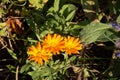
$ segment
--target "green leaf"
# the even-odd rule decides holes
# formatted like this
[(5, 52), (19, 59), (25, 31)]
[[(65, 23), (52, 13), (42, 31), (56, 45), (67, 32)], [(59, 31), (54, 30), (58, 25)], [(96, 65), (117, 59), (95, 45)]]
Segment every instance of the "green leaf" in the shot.
[(106, 42), (107, 41), (112, 41), (114, 44), (114, 40), (117, 40), (120, 36), (120, 34), (117, 32), (111, 29), (106, 31), (105, 31), (104, 35), (101, 35), (98, 39), (98, 41)]
[(3, 11), (0, 7), (0, 18), (2, 18), (2, 15)]
[(32, 76), (32, 79), (35, 80), (40, 80), (44, 79), (47, 80), (44, 78), (47, 78), (53, 75), (52, 72), (55, 71), (51, 68), (47, 66), (44, 66), (40, 67), (37, 69), (33, 71), (27, 73), (31, 76)]
[[(120, 80), (117, 78), (109, 78), (109, 80)], [(108, 79), (107, 78), (107, 80), (108, 80)]]
[(29, 37), (27, 39), (29, 42), (36, 43), (39, 41), (34, 39), (33, 39)]
[(40, 30), (38, 27), (38, 24), (35, 22), (33, 17), (28, 17), (30, 18), (26, 18), (26, 20), (28, 24), (29, 27), (30, 25), (30, 28), (36, 36), (38, 39), (39, 41), (40, 39), (39, 35), (38, 37)]
[(51, 74), (49, 77), (45, 78), (45, 80), (53, 80), (53, 76)]
[(66, 18), (66, 21), (71, 21), (72, 20), (74, 16), (76, 11), (73, 11), (70, 13), (69, 14)]
[(62, 17), (63, 15), (66, 19), (66, 21), (71, 21), (73, 18), (75, 14), (75, 12), (77, 9), (78, 8), (71, 4), (65, 4), (67, 5), (62, 5), (64, 6), (60, 9), (60, 13)]
[(28, 63), (24, 65), (23, 65), (21, 69), (20, 68), (20, 73), (23, 73), (29, 71), (29, 70), (31, 66), (31, 65), (32, 64)]
[(8, 3), (11, 1), (9, 0), (2, 0), (2, 2), (3, 4)]
[(46, 66), (40, 70), (41, 75), (40, 73), (40, 75), (41, 77), (50, 76), (51, 74), (54, 70), (51, 68), (47, 66)]
[(59, 6), (60, 0), (54, 0), (54, 10), (56, 13), (59, 9)]
[(6, 26), (6, 25), (5, 21), (4, 23), (0, 23), (0, 28), (2, 28)]
[(27, 18), (26, 19), (26, 20), (29, 26), (32, 28), (37, 26), (36, 22), (35, 22), (33, 17), (29, 17)]
[(45, 30), (41, 32), (39, 36), (42, 37), (43, 37), (48, 34), (52, 33), (54, 32), (49, 30)]
[(29, 0), (29, 1), (32, 5), (32, 6), (37, 8), (38, 9), (43, 7), (42, 2), (41, 0)]
[(57, 64), (61, 61), (59, 60), (57, 60), (53, 63), (56, 64)]
[(7, 48), (7, 50), (12, 57), (13, 59), (17, 60), (17, 56), (16, 53), (14, 53), (11, 49)]
[(120, 23), (120, 15), (118, 16), (116, 21), (119, 23)]
[(14, 73), (16, 72), (16, 67), (12, 65), (6, 65), (9, 70)]
[(70, 28), (72, 30), (77, 29), (81, 29), (85, 27), (85, 26), (89, 24), (89, 21), (85, 20), (87, 21), (83, 21), (77, 24), (73, 24)]
[(74, 56), (70, 57), (69, 60), (70, 62), (74, 61), (77, 57), (75, 54)]
[(40, 72), (37, 70), (33, 71), (27, 73), (32, 77), (33, 80), (42, 80), (40, 76)]
[(68, 60), (68, 54), (67, 53), (63, 53), (64, 59), (67, 60)]
[(39, 71), (41, 69), (41, 65), (37, 63), (31, 61), (30, 64), (33, 66), (31, 68), (35, 71)]
[(82, 29), (84, 27), (82, 26), (77, 24), (77, 25), (70, 26), (70, 30), (78, 29)]
[(0, 32), (0, 36), (7, 36), (7, 28), (5, 27), (1, 29)]
[(94, 22), (84, 27), (80, 34), (81, 34), (81, 41), (87, 44), (89, 44), (93, 42), (97, 41), (100, 36), (104, 35), (104, 33), (109, 29), (113, 27), (111, 26), (106, 24), (100, 23), (96, 23)]

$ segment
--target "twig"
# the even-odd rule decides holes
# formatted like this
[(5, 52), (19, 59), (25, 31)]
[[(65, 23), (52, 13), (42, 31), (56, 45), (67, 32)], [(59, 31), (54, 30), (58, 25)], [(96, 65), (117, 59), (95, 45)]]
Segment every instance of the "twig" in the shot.
[[(83, 80), (83, 73), (84, 75), (83, 70), (82, 70), (78, 73), (77, 80)], [(84, 45), (82, 51), (81, 52), (81, 56), (80, 54), (79, 58), (84, 58), (85, 56), (84, 55), (86, 48), (87, 45)], [(82, 67), (86, 66), (84, 64), (85, 60), (83, 60), (83, 62), (81, 63), (83, 63)]]
[(9, 73), (5, 79), (5, 80), (9, 80), (8, 79), (10, 75), (9, 76)]
[(78, 75), (77, 80), (82, 80), (82, 76), (83, 72), (81, 70)]
[(5, 41), (4, 42), (3, 38), (0, 37), (0, 43), (2, 46), (2, 48), (0, 50), (1, 50), (7, 47), (7, 45)]
[(14, 50), (11, 43), (10, 39), (8, 39), (9, 44), (10, 48), (10, 49)]
[(84, 53), (86, 49), (86, 46), (88, 45), (83, 45), (82, 51), (81, 52), (79, 58), (84, 58)]
[(16, 73), (15, 80), (18, 80), (18, 76), (19, 68), (19, 64), (16, 69)]

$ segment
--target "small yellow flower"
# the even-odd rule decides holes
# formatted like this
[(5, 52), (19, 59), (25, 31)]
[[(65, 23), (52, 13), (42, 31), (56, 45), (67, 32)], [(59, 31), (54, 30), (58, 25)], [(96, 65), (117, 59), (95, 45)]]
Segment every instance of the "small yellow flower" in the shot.
[(43, 3), (47, 3), (49, 1), (47, 0), (42, 0)]
[(64, 46), (65, 44), (64, 49), (64, 50), (67, 54), (71, 55), (72, 54), (79, 54), (79, 51), (77, 51), (82, 49), (82, 44), (80, 44), (80, 42), (79, 38), (76, 38), (69, 36), (68, 37), (64, 39), (65, 43)]
[(61, 54), (59, 52), (63, 49), (64, 45), (64, 41), (62, 36), (57, 34), (51, 35), (53, 34), (48, 34), (45, 38), (43, 42), (43, 45), (45, 49), (51, 52), (55, 55), (56, 54)]
[(32, 46), (28, 48), (27, 55), (28, 53), (29, 57), (28, 59), (31, 61), (37, 62), (38, 63), (42, 65), (43, 65), (44, 60), (45, 62), (49, 62), (48, 61), (52, 55), (51, 54), (51, 53), (46, 51), (41, 45), (39, 41), (36, 45), (37, 46)]

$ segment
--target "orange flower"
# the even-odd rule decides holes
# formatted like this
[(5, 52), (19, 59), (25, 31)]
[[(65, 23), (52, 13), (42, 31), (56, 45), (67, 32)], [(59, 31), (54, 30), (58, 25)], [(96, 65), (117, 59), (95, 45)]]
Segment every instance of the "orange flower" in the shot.
[(5, 26), (7, 26), (9, 31), (14, 32), (18, 34), (21, 34), (23, 32), (24, 28), (23, 26), (22, 28), (22, 23), (19, 19), (15, 18), (8, 18), (8, 20), (6, 22), (7, 25)]
[(45, 49), (51, 52), (55, 55), (56, 54), (61, 54), (59, 52), (63, 49), (64, 45), (64, 41), (62, 36), (57, 34), (51, 35), (53, 34), (48, 34), (45, 38), (43, 42), (43, 45)]
[(82, 49), (82, 44), (80, 44), (79, 38), (76, 38), (69, 36), (68, 37), (64, 39), (65, 43), (64, 51), (68, 54), (70, 55), (73, 54), (79, 54), (79, 51), (77, 51)]
[(39, 41), (36, 45), (37, 46), (32, 46), (28, 48), (27, 55), (28, 53), (29, 57), (28, 59), (31, 61), (37, 62), (42, 65), (43, 65), (44, 60), (45, 62), (49, 62), (48, 61), (52, 55), (50, 54), (52, 53), (47, 52), (41, 45)]

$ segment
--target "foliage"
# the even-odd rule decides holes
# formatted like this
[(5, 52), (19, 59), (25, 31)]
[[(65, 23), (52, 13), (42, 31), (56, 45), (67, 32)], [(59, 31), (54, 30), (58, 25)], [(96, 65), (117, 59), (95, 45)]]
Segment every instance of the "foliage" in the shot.
[[(119, 68), (120, 40), (120, 11), (119, 0), (108, 0), (104, 1), (96, 0), (1, 0), (0, 3), (0, 62), (0, 66), (3, 70), (9, 70), (5, 72), (11, 72), (4, 75), (9, 76), (5, 78), (2, 74), (3, 79), (20, 80), (72, 80), (91, 79), (95, 80), (102, 79), (106, 79), (115, 80), (119, 79)], [(44, 40), (48, 41), (51, 46), (47, 44), (48, 50), (52, 49), (56, 50), (58, 46), (56, 46), (57, 42), (60, 42), (59, 39), (62, 40), (66, 39), (66, 45), (68, 50), (71, 50), (70, 56), (66, 50), (65, 52), (65, 47), (59, 50), (60, 55), (52, 55), (48, 62), (46, 62), (48, 57), (43, 59), (44, 64), (42, 65), (36, 63), (39, 59), (35, 61), (34, 57), (39, 57), (35, 56), (42, 51), (33, 46), (39, 41), (43, 48)], [(62, 36), (50, 36), (46, 39), (46, 35), (50, 34), (58, 34)], [(78, 49), (80, 44), (82, 45), (82, 49)], [(28, 52), (32, 55), (31, 61)], [(75, 52), (80, 54), (72, 54)], [(29, 52), (28, 50), (32, 51), (33, 53)], [(59, 48), (62, 44), (59, 44)], [(38, 49), (36, 50), (32, 48)], [(9, 63), (8, 65), (7, 60)]]

